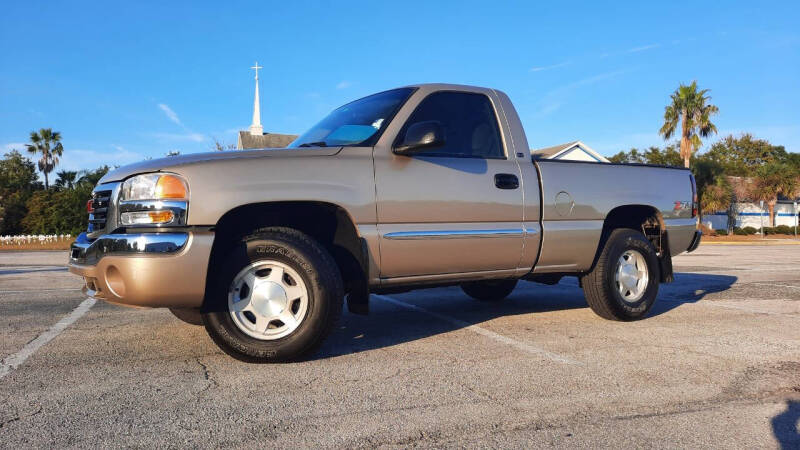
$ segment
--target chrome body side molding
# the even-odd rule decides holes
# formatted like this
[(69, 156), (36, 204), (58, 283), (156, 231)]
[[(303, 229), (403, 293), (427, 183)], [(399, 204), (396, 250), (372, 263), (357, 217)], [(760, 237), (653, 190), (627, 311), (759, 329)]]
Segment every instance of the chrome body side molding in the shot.
[(410, 231), (402, 231), (386, 233), (383, 238), (395, 240), (443, 239), (466, 239), (481, 238), (512, 237), (521, 237), (526, 234), (537, 233), (539, 230), (527, 230), (520, 228), (512, 229), (471, 230), (432, 230)]

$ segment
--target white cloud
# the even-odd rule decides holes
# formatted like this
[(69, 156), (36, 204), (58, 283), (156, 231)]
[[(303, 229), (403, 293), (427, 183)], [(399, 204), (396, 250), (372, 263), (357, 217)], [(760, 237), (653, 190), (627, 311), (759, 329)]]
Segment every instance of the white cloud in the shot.
[(353, 83), (349, 81), (343, 80), (336, 85), (336, 89), (345, 89), (353, 85)]
[(158, 106), (171, 121), (179, 125), (183, 126), (183, 125), (178, 116), (169, 106), (163, 103), (159, 103)]
[(625, 53), (633, 53), (640, 52), (660, 47), (660, 44), (648, 44), (650, 45), (645, 45), (632, 48), (627, 50)]
[(186, 132), (188, 133), (152, 133), (151, 135), (155, 138), (166, 141), (181, 141), (202, 142), (206, 140), (206, 136), (200, 133)]
[(541, 97), (536, 105), (538, 109), (534, 114), (533, 118), (541, 118), (550, 115), (567, 103), (573, 91), (581, 87), (595, 84), (608, 79), (614, 78), (626, 72), (626, 70), (616, 70), (618, 71), (607, 72), (578, 80), (561, 86), (548, 92)]
[(551, 97), (567, 93), (579, 87), (595, 84), (601, 81), (614, 78), (626, 72), (626, 70), (618, 70), (616, 71), (606, 72), (569, 83), (559, 87), (549, 92), (545, 97)]
[(107, 165), (111, 167), (129, 164), (140, 161), (144, 159), (144, 155), (135, 152), (129, 151), (120, 146), (112, 145), (117, 151), (101, 151), (86, 149), (75, 149), (65, 150), (64, 157), (61, 158), (61, 163), (56, 170), (91, 170), (104, 165)]
[(568, 61), (551, 65), (545, 66), (532, 67), (529, 71), (532, 72), (537, 72), (549, 70), (559, 68), (570, 65), (572, 63)]
[(558, 101), (545, 104), (536, 112), (535, 117), (540, 118), (550, 115), (561, 107), (562, 103)]
[(18, 143), (14, 142), (12, 143), (4, 144), (2, 148), (3, 148), (3, 153), (5, 153), (9, 152), (13, 150), (17, 150), (23, 153), (26, 151), (26, 144), (24, 143)]

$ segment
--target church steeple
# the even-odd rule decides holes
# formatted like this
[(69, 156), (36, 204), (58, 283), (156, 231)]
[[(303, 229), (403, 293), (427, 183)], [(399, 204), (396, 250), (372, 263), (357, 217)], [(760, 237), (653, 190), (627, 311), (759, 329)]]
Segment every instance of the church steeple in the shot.
[(261, 124), (260, 109), (259, 91), (258, 78), (258, 70), (263, 68), (256, 63), (250, 68), (255, 70), (255, 91), (254, 106), (252, 123), (250, 127), (250, 134), (259, 136), (263, 135), (263, 128)]

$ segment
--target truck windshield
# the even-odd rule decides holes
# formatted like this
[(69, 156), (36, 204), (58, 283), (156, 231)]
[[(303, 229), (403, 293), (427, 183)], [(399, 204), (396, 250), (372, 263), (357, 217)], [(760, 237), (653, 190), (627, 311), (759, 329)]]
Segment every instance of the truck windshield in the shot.
[(289, 148), (308, 147), (345, 146), (372, 146), (396, 113), (409, 97), (415, 88), (399, 88), (371, 95), (347, 104), (336, 109), (316, 125), (289, 144)]

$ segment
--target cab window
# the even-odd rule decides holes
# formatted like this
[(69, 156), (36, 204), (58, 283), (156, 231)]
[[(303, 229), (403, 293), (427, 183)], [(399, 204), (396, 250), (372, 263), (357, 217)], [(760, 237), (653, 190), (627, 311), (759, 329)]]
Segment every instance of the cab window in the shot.
[(445, 142), (442, 146), (413, 154), (419, 156), (459, 157), (493, 159), (506, 159), (493, 106), (488, 97), (482, 94), (461, 92), (444, 91), (431, 94), (422, 101), (411, 115), (398, 136), (404, 136), (408, 126), (414, 123), (428, 121), (439, 121), (444, 129)]

